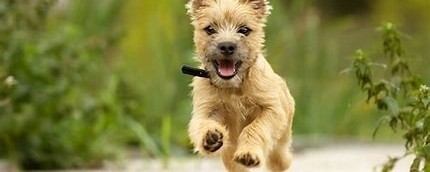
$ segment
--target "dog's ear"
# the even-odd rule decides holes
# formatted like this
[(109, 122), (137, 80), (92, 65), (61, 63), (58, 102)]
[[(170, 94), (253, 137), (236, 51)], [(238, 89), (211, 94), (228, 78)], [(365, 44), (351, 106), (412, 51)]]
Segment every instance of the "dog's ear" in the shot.
[(272, 9), (272, 7), (270, 5), (268, 0), (240, 0), (241, 3), (247, 4), (251, 6), (254, 10), (256, 10), (258, 17), (264, 18), (270, 14)]
[(190, 0), (186, 5), (187, 13), (191, 16), (192, 16), (197, 12), (202, 9), (208, 6), (208, 1), (212, 1), (210, 0)]

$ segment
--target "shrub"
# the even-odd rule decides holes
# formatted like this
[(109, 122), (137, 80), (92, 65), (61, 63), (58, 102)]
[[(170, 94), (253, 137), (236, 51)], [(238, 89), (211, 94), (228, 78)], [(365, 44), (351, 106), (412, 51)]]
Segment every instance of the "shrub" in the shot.
[[(415, 156), (410, 168), (410, 172), (426, 171), (430, 171), (430, 113), (429, 109), (430, 101), (430, 93), (429, 89), (418, 75), (414, 74), (412, 66), (408, 65), (405, 51), (401, 43), (401, 35), (394, 25), (390, 23), (387, 23), (381, 27), (383, 44), (383, 60), (388, 64), (380, 64), (372, 62), (371, 58), (364, 54), (363, 50), (357, 50), (356, 56), (350, 69), (354, 72), (361, 90), (367, 94), (367, 102), (371, 102), (375, 104), (377, 108), (383, 114), (380, 120), (378, 128), (375, 130), (374, 137), (380, 125), (388, 124), (391, 129), (401, 133), (405, 143), (406, 151), (404, 155), (400, 157), (392, 157), (384, 166), (382, 170), (384, 172), (392, 171), (395, 164), (398, 160), (406, 156), (411, 155)], [(382, 66), (385, 70), (381, 72), (372, 68), (376, 66)]]
[(109, 55), (115, 47), (119, 33), (114, 26), (114, 16), (118, 11), (120, 4), (119, 0), (99, 1), (88, 1), (84, 0), (68, 1), (71, 8), (63, 9), (50, 0), (7, 0), (0, 2), (0, 81), (0, 147), (0, 157), (6, 157), (16, 161), (23, 169), (52, 169), (85, 167), (92, 168), (101, 166), (103, 161), (115, 157), (122, 137), (121, 112), (122, 108), (118, 96), (118, 79), (109, 68)]

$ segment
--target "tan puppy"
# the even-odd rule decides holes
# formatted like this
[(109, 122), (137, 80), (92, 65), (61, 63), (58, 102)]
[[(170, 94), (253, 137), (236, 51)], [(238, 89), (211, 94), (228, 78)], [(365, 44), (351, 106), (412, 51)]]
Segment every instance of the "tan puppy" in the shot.
[(188, 12), (191, 17), (194, 28), (194, 40), (196, 48), (196, 58), (209, 73), (210, 79), (194, 77), (192, 84), (193, 106), (192, 118), (189, 124), (189, 135), (196, 151), (203, 155), (209, 155), (220, 152), (225, 166), (228, 171), (247, 171), (247, 167), (256, 167), (264, 163), (272, 171), (284, 171), (289, 168), (292, 156), (290, 152), (290, 147), (292, 139), (292, 133), (291, 129), (294, 111), (294, 100), (290, 93), (284, 80), (274, 72), (269, 64), (263, 56), (264, 28), (267, 16), (271, 8), (266, 0), (191, 0), (187, 5)]

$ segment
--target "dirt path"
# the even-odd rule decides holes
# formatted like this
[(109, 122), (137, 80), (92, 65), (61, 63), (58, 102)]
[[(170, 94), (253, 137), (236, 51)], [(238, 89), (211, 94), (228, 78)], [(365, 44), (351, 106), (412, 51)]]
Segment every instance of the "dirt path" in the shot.
[[(384, 163), (389, 155), (396, 156), (402, 154), (404, 148), (400, 145), (384, 145), (343, 144), (338, 145), (332, 145), (316, 148), (308, 148), (296, 154), (290, 172), (373, 172), (374, 169)], [(219, 158), (201, 158), (195, 157), (193, 158), (175, 158), (170, 160), (169, 169), (163, 169), (162, 164), (160, 160), (148, 160), (136, 159), (127, 161), (120, 167), (111, 168), (103, 171), (115, 171), (138, 172), (223, 172), (224, 170)], [(399, 162), (394, 171), (395, 172), (407, 172), (412, 158), (408, 156), (408, 158)], [(0, 172), (6, 172), (10, 171), (6, 163), (0, 161)], [(253, 172), (264, 172), (264, 169), (254, 169)]]
[[(348, 144), (346, 145), (334, 145), (323, 147), (306, 149), (300, 153), (296, 154), (292, 167), (290, 172), (373, 172), (374, 169), (384, 163), (389, 155), (395, 156), (397, 155), (401, 155), (403, 151), (403, 147), (399, 145), (370, 145)], [(161, 162), (154, 160), (147, 161), (137, 160), (130, 161), (127, 167), (127, 171), (140, 171), (157, 172), (161, 171), (172, 172), (221, 172), (225, 170), (218, 158), (196, 158), (194, 159), (176, 159), (171, 161), (169, 170), (162, 170)], [(409, 164), (412, 158), (410, 157), (399, 162), (394, 171), (395, 172), (407, 172)], [(266, 170), (260, 169), (254, 169), (253, 172), (263, 172)]]

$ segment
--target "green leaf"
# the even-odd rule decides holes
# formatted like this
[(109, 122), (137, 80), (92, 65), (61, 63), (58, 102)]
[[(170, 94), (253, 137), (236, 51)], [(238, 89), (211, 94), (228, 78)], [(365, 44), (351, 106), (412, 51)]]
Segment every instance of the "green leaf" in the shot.
[(422, 158), (420, 157), (416, 157), (413, 161), (413, 162), (410, 167), (410, 172), (418, 172), (420, 171), (419, 168), (422, 161)]
[(425, 159), (430, 160), (430, 141), (429, 143), (430, 137), (427, 141), (427, 145), (422, 148), (422, 153)]
[(395, 165), (399, 159), (400, 158), (396, 158), (390, 157), (389, 159), (384, 165), (381, 171), (384, 172), (391, 172), (393, 169)]
[(151, 137), (147, 131), (141, 124), (134, 120), (128, 117), (125, 117), (125, 122), (136, 135), (145, 148), (152, 154), (156, 156), (161, 156), (162, 154), (160, 149), (158, 148), (157, 144), (153, 141)]
[(161, 128), (162, 134), (162, 141), (163, 159), (163, 166), (167, 168), (169, 159), (171, 146), (170, 147), (171, 141), (171, 122), (172, 124), (171, 117), (167, 115), (163, 117), (162, 122)]
[(387, 116), (383, 116), (385, 117), (380, 118), (375, 129), (372, 134), (372, 139), (374, 140), (376, 136), (377, 133), (382, 125), (387, 123), (388, 121), (389, 123), (389, 117)]
[(428, 132), (430, 132), (430, 116), (427, 111), (427, 114), (424, 118), (423, 126), (426, 127), (424, 129)]
[(397, 116), (399, 113), (400, 112), (398, 103), (397, 102), (394, 98), (390, 96), (387, 96), (383, 98), (383, 102), (387, 105), (387, 109), (391, 115), (393, 115)]

